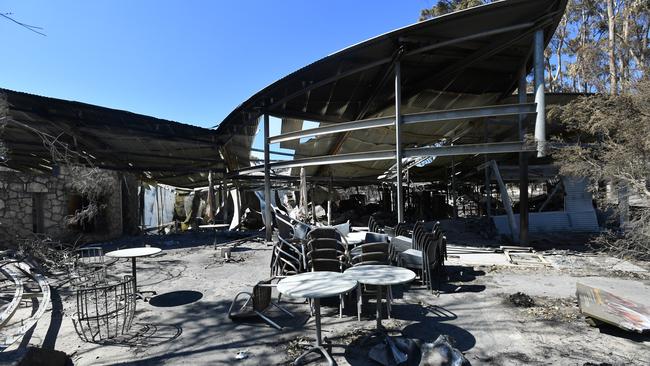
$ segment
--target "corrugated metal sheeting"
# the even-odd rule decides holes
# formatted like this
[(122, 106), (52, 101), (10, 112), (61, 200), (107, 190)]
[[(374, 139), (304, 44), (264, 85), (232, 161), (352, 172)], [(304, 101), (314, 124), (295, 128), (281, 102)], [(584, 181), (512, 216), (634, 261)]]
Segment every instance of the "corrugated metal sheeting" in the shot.
[[(556, 232), (598, 232), (600, 229), (598, 223), (595, 209), (593, 205), (593, 198), (591, 193), (588, 189), (586, 180), (567, 177), (562, 177), (562, 181), (565, 191), (565, 211), (533, 212), (529, 213), (529, 232), (533, 233)], [(498, 233), (502, 235), (510, 235), (511, 232), (506, 214), (492, 217)], [(515, 222), (519, 222), (519, 214), (515, 215)]]
[[(303, 68), (262, 89), (235, 109), (219, 126), (220, 131), (236, 126), (257, 125), (259, 117), (265, 113), (279, 118), (334, 123), (394, 115), (394, 65), (399, 60), (401, 72), (402, 114), (480, 106), (495, 105), (512, 94), (523, 70), (531, 71), (533, 36), (538, 29), (543, 29), (545, 41), (549, 41), (564, 11), (566, 0), (507, 0), (493, 3), (445, 15), (393, 31), (344, 49)], [(393, 149), (395, 145), (395, 129), (391, 126), (316, 137), (298, 146), (295, 154), (304, 157)], [(402, 134), (403, 148), (429, 145), (444, 139), (457, 145), (484, 142), (483, 119), (475, 119), (404, 125)], [(362, 177), (375, 178), (393, 164), (389, 161), (374, 161), (330, 166), (334, 177)], [(494, 142), (517, 138), (515, 116), (490, 125), (489, 138)], [(318, 167), (308, 167), (308, 175), (329, 176), (329, 170)], [(292, 130), (285, 121), (282, 130)]]

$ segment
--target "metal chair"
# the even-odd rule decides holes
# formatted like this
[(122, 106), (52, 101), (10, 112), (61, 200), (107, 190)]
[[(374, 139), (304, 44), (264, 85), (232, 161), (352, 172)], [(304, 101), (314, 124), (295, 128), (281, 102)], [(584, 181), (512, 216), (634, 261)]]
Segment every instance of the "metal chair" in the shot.
[[(263, 313), (271, 306), (275, 307), (291, 317), (295, 317), (292, 313), (282, 307), (278, 304), (272, 301), (272, 288), (277, 286), (277, 283), (273, 283), (274, 280), (282, 278), (277, 276), (269, 279), (258, 282), (253, 288), (252, 292), (241, 292), (236, 295), (228, 311), (229, 318), (234, 321), (248, 319), (255, 316), (260, 318), (276, 329), (281, 330), (283, 328)], [(249, 296), (237, 312), (232, 312), (241, 295)], [(251, 305), (250, 309), (247, 307)]]
[(77, 249), (74, 252), (74, 261), (70, 273), (70, 278), (73, 285), (78, 286), (93, 286), (101, 284), (106, 284), (106, 271), (105, 258), (101, 247), (86, 247)]
[(379, 226), (374, 217), (371, 215), (369, 218), (368, 225), (368, 229), (370, 232), (379, 233), (383, 233), (383, 231)]
[[(375, 265), (386, 265), (390, 264), (389, 247), (390, 249), (389, 242), (381, 242), (367, 243), (356, 246), (353, 250), (351, 261), (352, 266)], [(363, 294), (375, 296), (377, 289), (371, 285), (357, 286), (357, 312), (358, 320), (361, 321), (361, 310), (363, 302)], [(390, 319), (392, 296), (392, 290), (390, 285), (386, 293), (388, 316)], [(381, 304), (377, 304), (377, 306), (381, 306)]]
[(301, 254), (295, 248), (284, 241), (281, 240), (274, 244), (272, 253), (271, 272), (271, 276), (285, 276), (300, 273), (302, 272), (302, 259), (300, 258)]
[[(309, 241), (307, 245), (308, 249), (307, 257), (309, 270), (313, 272), (325, 271), (338, 272), (342, 273), (349, 266), (349, 262), (347, 254), (341, 243), (336, 239), (329, 237), (315, 237)], [(339, 294), (339, 316), (341, 319), (344, 306), (344, 294)], [(316, 231), (314, 235), (336, 236), (326, 231)]]
[(400, 223), (399, 222), (395, 228), (395, 236), (409, 236), (409, 232), (407, 228), (407, 224), (403, 222)]
[(341, 272), (345, 270), (347, 266), (347, 256), (341, 245), (336, 239), (328, 238), (316, 238), (309, 241), (307, 245), (308, 249), (307, 257), (309, 270), (314, 271), (326, 271)]
[(438, 231), (438, 235), (432, 234), (429, 237), (430, 239), (423, 253), (423, 271), (426, 275), (426, 284), (428, 289), (432, 291), (434, 290), (433, 282), (435, 278), (436, 285), (436, 289), (440, 289), (440, 281), (445, 272), (445, 267), (444, 262), (446, 258), (446, 237), (442, 233)]
[[(302, 240), (294, 237), (294, 233), (292, 220), (288, 217), (276, 211), (276, 221), (278, 225), (278, 241), (274, 245), (274, 249), (272, 253), (271, 264), (271, 275), (286, 275), (290, 273), (278, 272), (278, 264), (283, 266), (289, 261), (292, 268), (297, 273), (303, 272), (306, 268), (305, 250)], [(283, 258), (276, 257), (280, 253), (284, 254)]]

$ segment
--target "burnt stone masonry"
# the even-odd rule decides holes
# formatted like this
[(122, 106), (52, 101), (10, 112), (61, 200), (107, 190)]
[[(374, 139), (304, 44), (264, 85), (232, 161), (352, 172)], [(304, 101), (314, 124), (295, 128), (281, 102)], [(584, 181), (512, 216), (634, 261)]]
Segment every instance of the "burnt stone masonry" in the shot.
[(63, 170), (58, 176), (46, 175), (35, 175), (4, 169), (0, 173), (0, 248), (15, 248), (19, 241), (26, 238), (33, 238), (35, 234), (43, 234), (55, 240), (64, 240), (75, 239), (82, 234), (82, 241), (97, 240), (106, 240), (118, 237), (122, 234), (122, 179), (121, 174), (107, 170), (103, 171), (111, 181), (110, 188), (106, 196), (102, 198), (102, 203), (105, 207), (91, 225), (83, 230), (79, 228), (71, 227), (67, 224), (66, 217), (72, 214), (83, 201), (83, 197), (71, 189), (70, 178)]

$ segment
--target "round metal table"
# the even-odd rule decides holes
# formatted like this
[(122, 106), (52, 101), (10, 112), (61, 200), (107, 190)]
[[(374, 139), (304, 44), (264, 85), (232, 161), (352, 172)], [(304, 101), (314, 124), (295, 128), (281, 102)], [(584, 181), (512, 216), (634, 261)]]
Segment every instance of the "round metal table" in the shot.
[[(136, 264), (136, 258), (150, 256), (158, 253), (162, 251), (160, 248), (154, 247), (139, 247), (135, 248), (131, 248), (112, 251), (105, 254), (105, 256), (109, 257), (118, 258), (132, 258), (132, 273), (134, 284), (134, 288), (136, 292), (136, 296), (141, 298), (146, 301), (146, 297), (141, 293), (143, 292), (138, 292), (137, 287)], [(154, 291), (148, 291), (146, 292), (152, 292), (155, 296), (156, 292)]]
[(316, 329), (316, 345), (305, 352), (296, 359), (295, 364), (300, 364), (302, 360), (307, 355), (312, 352), (320, 352), (328, 361), (329, 365), (335, 365), (334, 361), (323, 345), (321, 335), (321, 325), (320, 302), (321, 298), (336, 296), (350, 291), (357, 286), (357, 281), (340, 273), (322, 271), (324, 272), (307, 272), (287, 277), (278, 282), (277, 289), (280, 293), (291, 297), (308, 298), (313, 300)]
[(416, 275), (414, 272), (408, 269), (389, 265), (360, 265), (360, 266), (349, 268), (343, 274), (344, 276), (357, 281), (362, 284), (377, 286), (377, 326), (378, 330), (382, 327), (381, 323), (382, 317), (381, 311), (382, 297), (382, 287), (407, 283), (413, 281)]

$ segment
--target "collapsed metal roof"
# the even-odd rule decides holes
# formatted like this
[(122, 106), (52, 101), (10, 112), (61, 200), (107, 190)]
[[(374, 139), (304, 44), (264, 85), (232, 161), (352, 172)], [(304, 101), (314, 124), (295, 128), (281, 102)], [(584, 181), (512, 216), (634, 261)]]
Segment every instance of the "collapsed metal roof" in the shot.
[[(543, 29), (547, 44), (564, 12), (566, 0), (507, 0), (448, 14), (390, 32), (360, 43), (330, 55), (291, 74), (266, 87), (236, 108), (220, 125), (218, 130), (231, 132), (244, 126), (257, 126), (259, 118), (264, 113), (283, 118), (282, 133), (299, 129), (301, 124), (288, 119), (316, 121), (322, 125), (378, 117), (395, 116), (393, 76), (394, 63), (399, 60), (401, 66), (403, 114), (499, 104), (514, 91), (522, 70), (532, 69), (532, 53), (533, 37), (536, 30)], [(284, 143), (280, 146), (295, 148), (298, 156), (318, 156), (384, 150), (395, 147), (395, 131), (393, 125), (314, 137), (301, 144)], [(405, 126), (401, 129), (404, 147), (425, 146), (438, 143), (444, 139), (460, 144), (485, 141), (483, 119), (465, 119)], [(334, 177), (376, 177), (389, 169), (393, 162), (383, 160), (332, 165), (330, 169)], [(491, 122), (489, 136), (492, 141), (505, 141), (510, 133), (515, 134), (516, 118)], [(330, 171), (321, 167), (308, 167), (308, 176), (329, 175)], [(249, 145), (239, 147), (244, 151), (251, 149)]]
[(8, 123), (0, 137), (8, 147), (9, 152), (8, 161), (1, 164), (16, 170), (38, 172), (48, 172), (58, 163), (52, 160), (50, 148), (43, 140), (55, 141), (59, 148), (67, 146), (83, 164), (87, 158), (95, 167), (138, 173), (142, 178), (179, 187), (191, 187), (206, 186), (208, 170), (223, 174), (225, 167), (222, 149), (229, 137), (212, 130), (128, 112), (77, 102), (45, 97), (3, 89), (0, 93), (5, 95), (8, 103)]
[[(283, 118), (282, 133), (298, 130), (303, 124), (289, 119), (319, 121), (321, 125), (394, 115), (394, 87), (392, 77), (395, 61), (401, 62), (403, 114), (499, 104), (514, 91), (522, 69), (529, 70), (532, 66), (532, 40), (535, 30), (544, 29), (545, 42), (549, 41), (564, 11), (566, 0), (507, 0), (452, 13), (387, 33), (332, 54), (291, 74), (268, 86), (248, 99), (227, 116), (215, 131), (108, 108), (6, 90), (11, 122), (2, 135), (10, 150), (10, 159), (5, 165), (15, 169), (45, 171), (56, 165), (35, 130), (51, 136), (92, 160), (100, 168), (139, 172), (145, 177), (166, 184), (182, 187), (205, 186), (209, 169), (218, 173), (250, 166), (250, 152), (260, 116), (265, 113)], [(296, 155), (305, 157), (394, 148), (394, 126), (383, 127), (315, 137), (298, 144), (282, 143), (296, 149)], [(405, 126), (402, 133), (405, 147), (427, 146), (445, 139), (460, 144), (484, 141), (484, 119), (467, 119)], [(334, 177), (374, 179), (391, 167), (391, 161), (381, 161), (340, 164), (332, 167)], [(495, 141), (508, 140), (514, 133), (515, 119), (490, 121), (489, 138)], [(330, 170), (310, 166), (308, 176), (329, 175)], [(429, 164), (444, 165), (447, 158)]]

